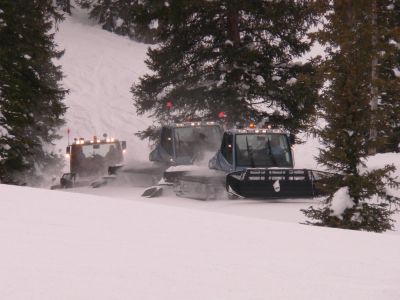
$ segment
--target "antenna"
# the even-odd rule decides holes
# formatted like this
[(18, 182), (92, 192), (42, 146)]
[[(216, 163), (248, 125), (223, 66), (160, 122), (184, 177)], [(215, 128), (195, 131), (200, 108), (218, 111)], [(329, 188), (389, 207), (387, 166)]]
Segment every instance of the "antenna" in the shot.
[(70, 144), (70, 128), (67, 128), (68, 143), (68, 147)]

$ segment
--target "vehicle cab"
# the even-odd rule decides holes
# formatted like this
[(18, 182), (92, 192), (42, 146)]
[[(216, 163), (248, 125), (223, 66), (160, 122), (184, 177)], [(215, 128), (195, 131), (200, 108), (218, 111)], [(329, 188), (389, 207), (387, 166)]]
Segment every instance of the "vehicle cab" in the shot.
[(223, 136), (221, 145), (218, 151), (209, 162), (209, 168), (229, 172), (238, 171), (250, 168), (293, 168), (293, 156), (291, 148), (290, 134), (278, 129), (265, 129), (251, 128), (235, 129), (237, 128), (225, 131)]
[(210, 121), (206, 122), (188, 122), (168, 124), (162, 126), (160, 133), (159, 141), (155, 148), (149, 155), (149, 160), (151, 161), (173, 165), (185, 165), (192, 164), (194, 160), (201, 159), (205, 152), (215, 152), (218, 148), (222, 137), (223, 131), (219, 123)]
[(66, 155), (69, 159), (70, 163), (70, 172), (80, 177), (86, 177), (106, 174), (108, 167), (122, 163), (124, 159), (124, 153), (126, 150), (126, 142), (113, 138), (107, 138), (105, 135), (104, 139), (100, 139), (95, 136), (92, 139), (86, 140), (82, 138), (74, 139), (74, 142), (66, 148)]

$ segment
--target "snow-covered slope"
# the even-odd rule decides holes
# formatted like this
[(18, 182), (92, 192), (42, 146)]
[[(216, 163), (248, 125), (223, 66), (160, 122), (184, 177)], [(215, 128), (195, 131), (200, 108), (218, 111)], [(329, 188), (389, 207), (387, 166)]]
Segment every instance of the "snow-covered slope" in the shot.
[(84, 11), (74, 10), (72, 17), (67, 16), (65, 21), (59, 25), (59, 30), (56, 34), (56, 41), (60, 49), (65, 49), (65, 53), (59, 62), (62, 66), (65, 75), (64, 86), (71, 91), (66, 97), (66, 104), (68, 108), (66, 115), (67, 126), (60, 131), (64, 138), (57, 143), (57, 148), (64, 150), (67, 143), (67, 128), (71, 129), (71, 140), (75, 137), (81, 137), (89, 139), (94, 135), (101, 137), (103, 133), (128, 141), (129, 154), (140, 160), (148, 159), (147, 143), (138, 139), (134, 133), (147, 127), (153, 121), (145, 117), (138, 117), (134, 108), (130, 88), (134, 81), (147, 70), (144, 62), (146, 53), (147, 45), (134, 42), (126, 38), (121, 37), (103, 30), (88, 20)]
[(63, 299), (67, 300), (90, 299), (192, 299), (336, 299), (399, 299), (400, 240), (398, 235), (384, 235), (322, 228), (214, 213), (119, 199), (0, 185), (0, 237), (2, 241), (0, 260), (0, 299)]

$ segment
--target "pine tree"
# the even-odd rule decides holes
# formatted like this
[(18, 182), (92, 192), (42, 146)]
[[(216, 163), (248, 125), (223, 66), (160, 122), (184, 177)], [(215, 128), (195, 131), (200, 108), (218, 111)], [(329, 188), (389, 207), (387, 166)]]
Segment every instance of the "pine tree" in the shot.
[[(307, 216), (318, 221), (310, 224), (381, 232), (392, 228), (393, 224), (391, 218), (393, 204), (398, 204), (400, 199), (390, 195), (386, 189), (386, 185), (397, 188), (398, 184), (391, 176), (395, 166), (387, 166), (382, 169), (364, 172), (366, 158), (371, 148), (376, 148), (384, 136), (388, 112), (387, 107), (395, 104), (390, 98), (391, 91), (397, 89), (392, 70), (386, 70), (382, 62), (392, 56), (393, 50), (390, 40), (383, 32), (391, 32), (384, 14), (389, 13), (387, 3), (367, 0), (354, 1), (344, 0), (335, 0), (326, 17), (327, 21), (324, 28), (316, 35), (320, 42), (327, 45), (326, 58), (321, 68), (321, 77), (326, 80), (326, 86), (322, 93), (321, 105), (323, 110), (323, 117), (328, 124), (318, 132), (324, 147), (320, 151), (318, 162), (326, 166), (331, 170), (343, 174), (342, 180), (335, 180), (329, 188), (333, 190), (344, 188), (352, 204), (339, 216), (334, 215), (332, 209), (333, 195), (326, 199), (326, 205), (317, 209), (312, 207), (304, 211)], [(375, 138), (371, 138), (371, 131), (377, 129), (378, 134)], [(373, 97), (378, 97), (376, 107), (372, 104)]]
[(130, 37), (130, 38), (141, 42), (150, 43), (154, 43), (158, 24), (157, 24), (151, 22), (153, 12), (163, 1), (155, 0), (78, 0), (77, 3), (84, 8), (90, 9), (90, 18), (97, 20), (101, 24), (103, 29), (121, 35)]
[(383, 142), (377, 145), (377, 152), (388, 152), (399, 151), (400, 137), (400, 104), (397, 97), (400, 93), (400, 2), (393, 0), (387, 0), (385, 1), (377, 1), (376, 13), (377, 17), (375, 34), (379, 37), (376, 43), (375, 55), (377, 58), (377, 72), (375, 84), (378, 97), (378, 114), (383, 117), (376, 126), (380, 129), (378, 134), (383, 137)]
[[(306, 126), (314, 112), (319, 84), (312, 63), (295, 63), (297, 59), (310, 49), (310, 41), (304, 38), (310, 26), (315, 24), (318, 15), (315, 4), (310, 1), (267, 1), (255, 0), (179, 1), (167, 1), (153, 17), (161, 25), (156, 38), (161, 41), (160, 46), (149, 50), (147, 64), (152, 73), (144, 76), (132, 88), (134, 103), (139, 114), (148, 113), (159, 120), (167, 119), (168, 113), (183, 120), (198, 117), (215, 119), (220, 111), (224, 111), (229, 121), (239, 121), (251, 117), (259, 119), (273, 114), (275, 122), (294, 132)], [(164, 105), (169, 101), (173, 102), (173, 107), (167, 112)]]
[(62, 17), (55, 11), (52, 0), (5, 0), (0, 2), (0, 150), (0, 181), (4, 183), (23, 184), (37, 184), (40, 178), (41, 173), (51, 166), (60, 162), (55, 154), (50, 150), (52, 142), (58, 137), (57, 130), (64, 122), (62, 117), (67, 107), (61, 101), (67, 91), (61, 87), (59, 82), (62, 78), (60, 67), (55, 65), (53, 60), (58, 58), (64, 53), (57, 50), (53, 40), (54, 20), (58, 20)]

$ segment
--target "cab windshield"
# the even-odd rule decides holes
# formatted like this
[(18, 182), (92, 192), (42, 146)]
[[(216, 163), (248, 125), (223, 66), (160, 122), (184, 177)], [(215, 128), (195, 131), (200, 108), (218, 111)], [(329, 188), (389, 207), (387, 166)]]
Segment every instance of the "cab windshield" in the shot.
[(286, 135), (282, 134), (240, 134), (236, 136), (235, 152), (236, 150), (236, 165), (246, 167), (292, 167), (292, 162), (290, 152), (290, 147)]
[(79, 145), (72, 145), (71, 151), (70, 164), (70, 168), (72, 173), (76, 173), (82, 176), (89, 176), (94, 174), (105, 173), (108, 167), (109, 166), (121, 163), (123, 159), (123, 156), (121, 146), (119, 142), (113, 143), (98, 143)]
[(90, 157), (96, 156), (96, 155), (100, 156), (104, 158), (114, 158), (111, 160), (114, 160), (118, 158), (116, 157), (120, 155), (122, 159), (122, 157), (121, 148), (119, 143), (116, 142), (112, 143), (104, 143), (81, 145), (83, 155), (87, 158)]
[(174, 135), (176, 150), (176, 156), (188, 156), (193, 157), (197, 153), (202, 153), (208, 151), (216, 151), (219, 147), (221, 140), (222, 134), (221, 130), (219, 126), (203, 126), (199, 127), (176, 127)]

